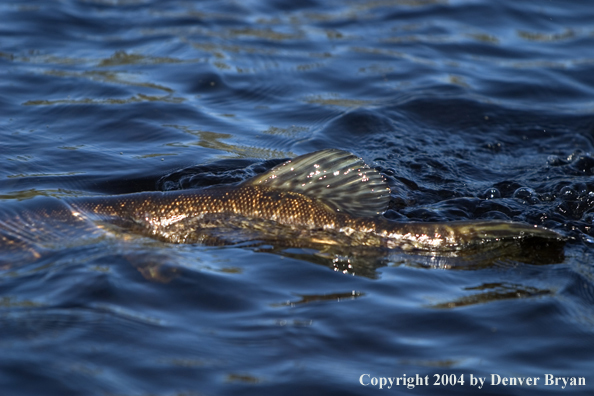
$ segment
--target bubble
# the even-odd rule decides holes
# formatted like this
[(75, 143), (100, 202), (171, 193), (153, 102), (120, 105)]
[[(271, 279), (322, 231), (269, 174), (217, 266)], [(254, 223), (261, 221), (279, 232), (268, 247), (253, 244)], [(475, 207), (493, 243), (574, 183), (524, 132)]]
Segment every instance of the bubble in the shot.
[(577, 155), (573, 159), (572, 167), (577, 170), (584, 173), (589, 175), (593, 174), (594, 164), (594, 159), (588, 155)]
[(567, 161), (573, 161), (583, 153), (583, 151), (581, 150), (576, 150), (571, 154), (567, 156)]
[(501, 198), (501, 194), (499, 190), (496, 188), (492, 187), (485, 190), (485, 192), (483, 194), (484, 198), (487, 199), (492, 199)]
[(573, 188), (569, 187), (566, 186), (561, 189), (560, 194), (560, 198), (566, 201), (573, 201), (577, 199), (578, 197), (578, 193)]
[(550, 155), (549, 157), (548, 155), (547, 161), (550, 166), (558, 166), (565, 165), (567, 162), (558, 156), (556, 155)]
[(555, 199), (554, 195), (550, 192), (544, 192), (540, 197), (541, 200), (545, 202), (551, 202)]
[(540, 203), (540, 199), (538, 197), (536, 193), (533, 189), (526, 187), (521, 187), (517, 189), (516, 189), (513, 195), (514, 198), (519, 199), (523, 201), (523, 203), (535, 204)]

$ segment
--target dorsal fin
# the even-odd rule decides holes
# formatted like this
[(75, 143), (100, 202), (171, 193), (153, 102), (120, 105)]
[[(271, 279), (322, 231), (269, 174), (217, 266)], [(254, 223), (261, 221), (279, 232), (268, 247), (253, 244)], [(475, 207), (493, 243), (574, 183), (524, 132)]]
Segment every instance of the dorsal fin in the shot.
[(379, 214), (386, 210), (390, 195), (390, 189), (380, 173), (366, 165), (362, 159), (348, 152), (336, 149), (326, 149), (297, 157), (277, 166), (265, 173), (248, 180), (245, 184), (265, 186), (280, 190), (297, 192), (307, 196), (319, 199), (335, 211), (347, 213), (354, 216), (363, 216), (367, 217)]

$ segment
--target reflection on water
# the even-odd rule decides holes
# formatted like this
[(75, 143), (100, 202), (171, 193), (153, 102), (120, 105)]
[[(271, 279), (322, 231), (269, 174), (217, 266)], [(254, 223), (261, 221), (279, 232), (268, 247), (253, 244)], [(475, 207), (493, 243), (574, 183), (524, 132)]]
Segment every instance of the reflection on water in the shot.
[[(586, 376), (588, 386), (562, 389), (573, 394), (592, 394), (591, 375), (594, 287), (591, 254), (594, 243), (594, 175), (592, 9), (579, 1), (550, 2), (405, 0), (383, 1), (215, 1), (79, 0), (60, 2), (1, 2), (0, 85), (0, 209), (5, 212), (38, 200), (237, 184), (278, 164), (281, 159), (329, 147), (352, 151), (381, 168), (392, 188), (392, 203), (386, 217), (394, 221), (511, 220), (550, 227), (568, 237), (567, 248), (534, 246), (522, 255), (513, 244), (496, 254), (442, 257), (376, 249), (353, 249), (345, 241), (324, 239), (327, 243), (283, 245), (255, 239), (218, 245), (205, 234), (203, 244), (180, 246), (139, 237), (105, 225), (98, 234), (80, 232), (79, 243), (67, 244), (62, 238), (49, 239), (39, 257), (14, 257), (14, 251), (0, 251), (0, 370), (5, 394), (163, 395), (184, 394), (367, 394), (375, 391), (356, 382), (362, 373), (383, 376), (450, 374), (520, 376)], [(560, 387), (498, 387), (489, 390), (499, 395), (555, 393)], [(37, 223), (29, 222), (21, 232), (35, 239)], [(472, 386), (451, 388), (459, 394), (475, 394)], [(436, 389), (415, 389), (418, 394), (434, 394)]]
[(42, 105), (48, 105), (79, 104), (86, 105), (90, 104), (109, 105), (127, 104), (145, 101), (162, 101), (168, 103), (179, 103), (183, 101), (183, 98), (179, 98), (167, 96), (152, 96), (139, 94), (132, 97), (121, 99), (112, 98), (106, 99), (92, 99), (88, 98), (82, 99), (70, 99), (50, 100), (28, 101), (22, 104), (25, 105), (31, 105), (35, 106)]
[(481, 304), (508, 299), (517, 299), (544, 296), (551, 294), (551, 290), (540, 290), (536, 288), (519, 285), (510, 285), (499, 283), (485, 284), (475, 287), (467, 287), (463, 290), (474, 291), (480, 292), (451, 301), (430, 305), (431, 308), (444, 309), (448, 309), (477, 304)]
[[(230, 144), (223, 141), (224, 140), (234, 138), (234, 135), (227, 133), (219, 133), (208, 131), (194, 130), (187, 126), (167, 125), (168, 126), (182, 131), (186, 133), (197, 137), (198, 141), (189, 144), (219, 150), (225, 152), (232, 152), (234, 155), (229, 158), (257, 158), (270, 159), (275, 158), (284, 159), (296, 156), (289, 151), (285, 152), (271, 149)], [(271, 127), (269, 130), (278, 130), (278, 128)], [(219, 156), (219, 158), (225, 158), (225, 156)]]
[(288, 306), (293, 307), (299, 304), (305, 304), (314, 302), (327, 301), (338, 302), (351, 300), (360, 297), (365, 294), (354, 290), (350, 292), (338, 293), (327, 294), (321, 295), (300, 295), (301, 299), (297, 301), (288, 301), (284, 303), (280, 304), (276, 304), (276, 306)]

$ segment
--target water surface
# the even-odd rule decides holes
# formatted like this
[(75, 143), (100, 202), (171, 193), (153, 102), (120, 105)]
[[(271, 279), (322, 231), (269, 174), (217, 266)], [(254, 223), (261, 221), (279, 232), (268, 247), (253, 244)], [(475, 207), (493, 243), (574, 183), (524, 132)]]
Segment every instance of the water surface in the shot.
[[(0, 110), (0, 197), (3, 208), (46, 204), (49, 198), (194, 188), (238, 183), (291, 157), (327, 147), (353, 151), (384, 172), (393, 190), (391, 207), (385, 216), (396, 221), (513, 220), (547, 226), (570, 238), (563, 257), (543, 266), (503, 258), (482, 266), (446, 258), (408, 255), (398, 252), (360, 252), (343, 245), (338, 251), (240, 243), (230, 246), (173, 245), (119, 233), (57, 243), (38, 259), (5, 266), (0, 273), (0, 378), (6, 395), (230, 395), (375, 394), (379, 388), (359, 384), (359, 376), (390, 377), (443, 374), (465, 375), (466, 385), (392, 388), (392, 394), (476, 394), (468, 376), (542, 377), (538, 387), (486, 386), (479, 392), (495, 395), (590, 394), (593, 390), (594, 270), (592, 264), (594, 204), (594, 76), (594, 7), (582, 1), (407, 1), (191, 1), (111, 0), (28, 1), (0, 2)], [(545, 374), (586, 378), (586, 387), (543, 386)], [(157, 264), (162, 277), (150, 277)]]

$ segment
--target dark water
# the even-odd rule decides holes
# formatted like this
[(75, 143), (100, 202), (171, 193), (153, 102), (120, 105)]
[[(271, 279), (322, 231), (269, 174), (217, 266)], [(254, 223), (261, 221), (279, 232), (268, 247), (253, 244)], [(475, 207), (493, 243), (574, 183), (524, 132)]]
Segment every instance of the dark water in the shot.
[[(49, 198), (198, 187), (239, 182), (291, 156), (333, 147), (355, 152), (385, 172), (394, 191), (387, 217), (396, 220), (444, 221), (466, 219), (509, 219), (547, 226), (570, 238), (563, 257), (545, 266), (500, 259), (487, 266), (460, 265), (450, 259), (383, 252), (361, 259), (344, 246), (340, 252), (242, 244), (224, 247), (171, 245), (131, 235), (91, 236), (57, 243), (36, 260), (16, 263), (0, 271), (0, 381), (3, 395), (353, 395), (386, 392), (394, 394), (479, 394), (492, 395), (589, 394), (594, 390), (594, 225), (594, 5), (586, 1), (306, 0), (231, 1), (67, 0), (0, 2), (0, 206), (45, 205)], [(431, 385), (385, 389), (359, 384), (363, 378), (429, 375)], [(505, 377), (541, 377), (537, 387), (490, 385), (492, 373)], [(545, 375), (585, 378), (586, 386), (545, 385)], [(465, 385), (435, 386), (435, 374), (463, 375)], [(155, 263), (165, 266), (169, 282), (159, 282), (149, 275)], [(488, 377), (481, 391), (470, 385), (470, 375)]]

